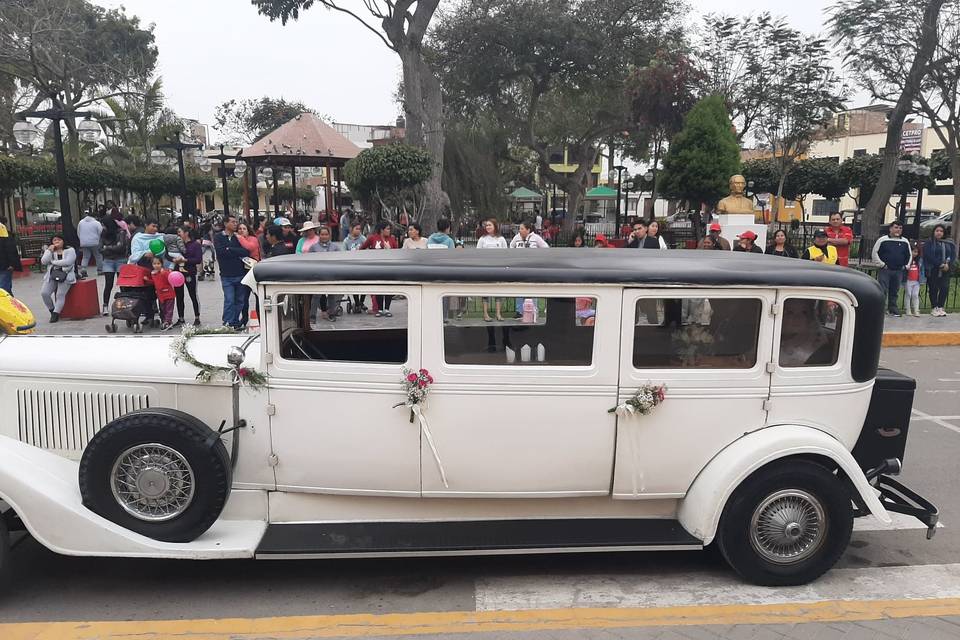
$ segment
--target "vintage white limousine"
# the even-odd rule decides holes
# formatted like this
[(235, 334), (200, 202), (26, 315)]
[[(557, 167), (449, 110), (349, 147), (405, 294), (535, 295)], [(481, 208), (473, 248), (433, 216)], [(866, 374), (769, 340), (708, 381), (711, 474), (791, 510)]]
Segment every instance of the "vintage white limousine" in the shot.
[(8, 555), (9, 531), (23, 529), (54, 552), (73, 555), (184, 558), (305, 558), (697, 549), (714, 543), (744, 579), (767, 586), (805, 583), (827, 571), (846, 550), (855, 516), (889, 521), (888, 510), (915, 515), (934, 532), (937, 508), (892, 479), (903, 458), (915, 382), (878, 366), (884, 301), (878, 283), (856, 271), (801, 261), (732, 253), (553, 249), (537, 251), (393, 251), (292, 256), (263, 261), (247, 276), (262, 306), (263, 328), (256, 336), (0, 337), (0, 498), (7, 509), (0, 521), (0, 562)]

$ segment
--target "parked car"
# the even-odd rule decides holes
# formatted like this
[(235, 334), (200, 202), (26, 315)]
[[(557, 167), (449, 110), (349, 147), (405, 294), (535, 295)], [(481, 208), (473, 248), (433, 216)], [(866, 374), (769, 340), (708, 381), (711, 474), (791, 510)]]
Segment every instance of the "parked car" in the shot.
[(945, 225), (945, 237), (950, 237), (952, 232), (952, 225), (954, 216), (953, 211), (948, 211), (935, 218), (921, 222), (920, 235), (921, 239), (927, 239), (931, 237), (934, 228), (939, 224)]
[(61, 221), (61, 213), (56, 211), (51, 212), (42, 212), (34, 214), (36, 223), (57, 223)]
[[(907, 238), (916, 240), (917, 236), (914, 230), (916, 217), (916, 209), (908, 209), (903, 217), (899, 218), (904, 226), (903, 235)], [(922, 227), (923, 223), (941, 217), (941, 211), (936, 209), (923, 209), (921, 212), (921, 237), (922, 235)]]
[[(743, 579), (762, 585), (801, 585), (830, 570), (849, 544), (854, 518), (871, 515), (888, 524), (890, 511), (914, 515), (934, 534), (937, 508), (890, 477), (899, 473), (909, 430), (915, 380), (879, 366), (885, 297), (873, 278), (854, 270), (733, 252), (655, 252), (639, 261), (628, 251), (598, 251), (585, 261), (582, 248), (543, 251), (403, 251), (322, 253), (274, 258), (257, 263), (245, 280), (262, 301), (262, 332), (247, 336), (141, 337), (0, 337), (0, 437), (0, 496), (8, 506), (0, 530), (23, 528), (52, 551), (70, 555), (181, 558), (347, 558), (382, 556), (700, 549), (713, 543)], [(490, 296), (522, 300), (522, 318), (485, 323), (479, 311)], [(355, 296), (392, 312), (365, 319), (345, 312), (336, 324), (317, 317)]]

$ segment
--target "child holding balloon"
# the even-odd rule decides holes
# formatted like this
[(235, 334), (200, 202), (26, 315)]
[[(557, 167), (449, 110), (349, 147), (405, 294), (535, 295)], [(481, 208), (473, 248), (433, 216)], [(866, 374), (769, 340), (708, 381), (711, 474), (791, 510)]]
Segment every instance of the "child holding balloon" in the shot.
[(152, 269), (151, 276), (159, 305), (163, 331), (169, 330), (172, 325), (176, 294), (174, 289), (176, 281), (183, 285), (183, 276), (178, 272), (172, 272), (164, 267), (164, 263), (161, 257), (155, 256), (152, 261)]

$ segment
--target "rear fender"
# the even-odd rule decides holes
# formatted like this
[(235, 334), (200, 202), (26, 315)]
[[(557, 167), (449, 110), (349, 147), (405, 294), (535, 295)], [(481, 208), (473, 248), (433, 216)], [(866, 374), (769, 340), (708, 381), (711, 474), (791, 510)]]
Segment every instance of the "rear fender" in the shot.
[(825, 432), (807, 426), (791, 425), (780, 425), (762, 429), (745, 435), (718, 453), (699, 473), (681, 501), (678, 510), (678, 519), (687, 531), (707, 545), (711, 543), (716, 535), (721, 515), (729, 497), (748, 476), (758, 469), (776, 460), (794, 456), (818, 456), (830, 459), (844, 472), (872, 515), (887, 524), (892, 521), (852, 454), (837, 440)]

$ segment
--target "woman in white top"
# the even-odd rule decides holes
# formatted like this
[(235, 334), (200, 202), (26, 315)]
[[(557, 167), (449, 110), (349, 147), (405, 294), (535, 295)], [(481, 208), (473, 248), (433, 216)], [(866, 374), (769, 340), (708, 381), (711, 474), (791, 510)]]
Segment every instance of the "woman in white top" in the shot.
[(45, 250), (41, 258), (41, 264), (47, 267), (40, 292), (42, 300), (51, 314), (50, 323), (58, 322), (70, 288), (76, 283), (75, 265), (77, 258), (75, 249), (65, 245), (64, 239), (60, 234), (52, 236), (50, 245)]
[(409, 224), (407, 230), (407, 236), (404, 240), (401, 248), (406, 249), (423, 249), (427, 248), (427, 239), (422, 237), (422, 228), (419, 224), (414, 222)]
[[(506, 240), (500, 235), (496, 219), (491, 218), (483, 222), (485, 234), (477, 240), (477, 249), (485, 249), (508, 248)], [(483, 317), (486, 322), (493, 321), (489, 314), (489, 305), (492, 298), (484, 297), (482, 302), (483, 306)], [(495, 299), (496, 320), (503, 321), (501, 299)]]
[(510, 248), (549, 248), (548, 243), (534, 231), (534, 223), (529, 221), (525, 221), (520, 224), (519, 232), (515, 235), (510, 244)]
[(647, 234), (647, 238), (656, 238), (660, 249), (664, 250), (669, 249), (663, 237), (659, 235), (659, 222), (656, 220), (651, 220), (648, 226)]

